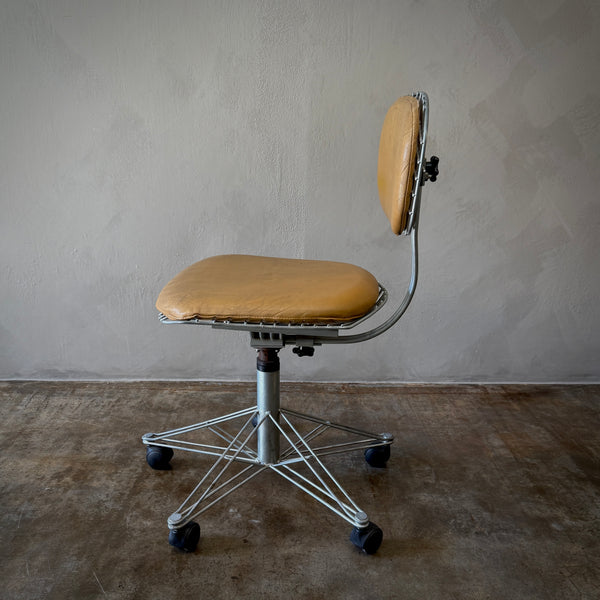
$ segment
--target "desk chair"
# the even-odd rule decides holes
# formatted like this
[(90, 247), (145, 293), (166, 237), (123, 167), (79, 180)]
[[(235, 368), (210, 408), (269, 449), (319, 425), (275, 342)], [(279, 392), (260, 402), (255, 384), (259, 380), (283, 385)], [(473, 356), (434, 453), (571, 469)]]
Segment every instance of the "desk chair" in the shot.
[(316, 346), (362, 342), (382, 334), (401, 318), (413, 297), (417, 281), (417, 235), (421, 189), (426, 181), (436, 181), (438, 157), (424, 158), (428, 118), (428, 96), (421, 92), (400, 98), (389, 110), (384, 121), (379, 148), (378, 187), (381, 204), (395, 234), (411, 235), (412, 273), (408, 289), (398, 308), (382, 324), (362, 333), (347, 333), (380, 311), (389, 294), (367, 270), (346, 263), (239, 255), (216, 256), (199, 261), (175, 276), (162, 290), (156, 303), (163, 324), (205, 325), (217, 329), (250, 332), (250, 346), (257, 350), (257, 394), (255, 406), (181, 428), (143, 435), (147, 461), (153, 469), (169, 469), (174, 448), (217, 458), (182, 505), (168, 518), (170, 544), (187, 552), (194, 551), (200, 538), (200, 527), (193, 519), (264, 471), (277, 473), (352, 525), (350, 540), (368, 555), (378, 550), (383, 536), (381, 529), (369, 520), (324, 464), (323, 456), (362, 449), (367, 462), (377, 469), (385, 466), (390, 456), (391, 433), (375, 434), (281, 407), (279, 351), (289, 345), (298, 356), (312, 356)]

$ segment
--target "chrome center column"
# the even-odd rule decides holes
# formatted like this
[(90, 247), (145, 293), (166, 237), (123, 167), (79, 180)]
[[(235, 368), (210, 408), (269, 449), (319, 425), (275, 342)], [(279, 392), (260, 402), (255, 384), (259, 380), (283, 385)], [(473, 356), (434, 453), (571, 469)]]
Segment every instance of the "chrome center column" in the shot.
[(258, 459), (261, 464), (275, 464), (279, 461), (280, 453), (280, 438), (279, 431), (273, 421), (279, 423), (280, 399), (280, 364), (277, 349), (269, 348), (262, 348), (258, 350), (257, 363), (257, 400), (258, 418), (257, 445)]

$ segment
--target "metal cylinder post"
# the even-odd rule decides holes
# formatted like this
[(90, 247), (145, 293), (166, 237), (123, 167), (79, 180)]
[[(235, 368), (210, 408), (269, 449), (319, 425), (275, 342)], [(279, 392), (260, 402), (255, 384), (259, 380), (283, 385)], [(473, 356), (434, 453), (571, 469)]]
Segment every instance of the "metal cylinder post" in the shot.
[(257, 365), (257, 405), (259, 422), (266, 414), (270, 415), (259, 427), (257, 433), (257, 449), (259, 461), (263, 464), (274, 464), (278, 462), (280, 453), (279, 431), (271, 418), (278, 423), (280, 406), (280, 366), (276, 348), (262, 348), (258, 350)]

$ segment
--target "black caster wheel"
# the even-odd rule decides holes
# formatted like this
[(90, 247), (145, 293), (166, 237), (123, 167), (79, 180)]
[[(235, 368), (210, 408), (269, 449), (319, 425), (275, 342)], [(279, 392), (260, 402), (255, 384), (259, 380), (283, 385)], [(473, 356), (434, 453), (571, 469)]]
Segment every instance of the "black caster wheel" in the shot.
[(382, 468), (386, 466), (386, 464), (390, 457), (391, 452), (390, 449), (390, 445), (377, 446), (366, 449), (364, 454), (366, 462), (373, 467)]
[(156, 470), (170, 470), (171, 468), (170, 461), (174, 454), (172, 449), (170, 448), (158, 446), (152, 446), (147, 446), (146, 457), (147, 462), (150, 467)]
[(177, 548), (186, 552), (194, 552), (200, 539), (200, 526), (195, 522), (191, 521), (179, 529), (171, 530), (169, 534), (169, 544)]
[(383, 532), (378, 526), (373, 523), (369, 522), (367, 526), (361, 529), (354, 527), (350, 536), (351, 542), (361, 550), (367, 554), (374, 554), (379, 548), (382, 542), (383, 536)]

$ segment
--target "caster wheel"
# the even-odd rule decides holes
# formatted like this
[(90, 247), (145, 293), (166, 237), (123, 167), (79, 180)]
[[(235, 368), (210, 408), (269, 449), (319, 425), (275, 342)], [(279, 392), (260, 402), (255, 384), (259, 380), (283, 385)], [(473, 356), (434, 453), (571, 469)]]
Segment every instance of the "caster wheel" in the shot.
[(389, 460), (391, 452), (390, 449), (390, 445), (386, 445), (382, 446), (377, 446), (366, 449), (364, 454), (366, 462), (370, 465), (374, 467), (381, 468), (385, 467), (388, 460)]
[(169, 544), (177, 548), (186, 552), (194, 552), (200, 539), (200, 526), (195, 522), (191, 521), (179, 529), (171, 530), (169, 534)]
[(174, 454), (173, 449), (159, 446), (152, 446), (147, 446), (146, 457), (147, 462), (150, 467), (156, 470), (170, 470), (171, 468), (170, 461)]
[(370, 522), (365, 528), (361, 529), (354, 527), (350, 536), (351, 542), (360, 549), (367, 554), (374, 554), (381, 545), (383, 537), (383, 532), (378, 526)]

